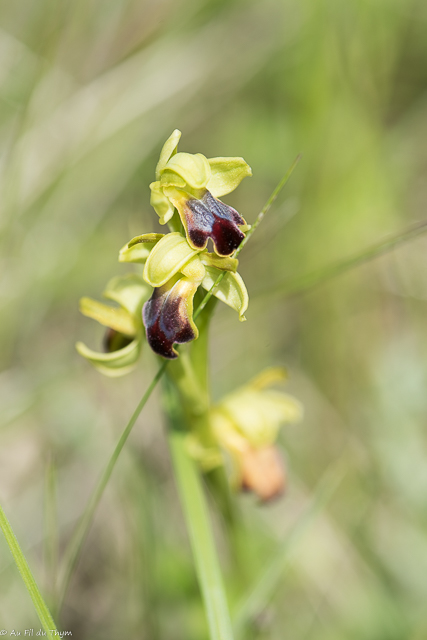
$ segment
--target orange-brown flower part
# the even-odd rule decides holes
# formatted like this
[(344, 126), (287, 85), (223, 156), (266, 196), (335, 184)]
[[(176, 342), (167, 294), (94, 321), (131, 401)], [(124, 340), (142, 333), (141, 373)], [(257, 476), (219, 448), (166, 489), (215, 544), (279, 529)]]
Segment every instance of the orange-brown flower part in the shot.
[(245, 490), (252, 491), (264, 502), (268, 501), (281, 495), (286, 487), (286, 477), (284, 464), (279, 452), (275, 446), (269, 446), (257, 449), (249, 447), (241, 456), (239, 462), (240, 466), (241, 488)]

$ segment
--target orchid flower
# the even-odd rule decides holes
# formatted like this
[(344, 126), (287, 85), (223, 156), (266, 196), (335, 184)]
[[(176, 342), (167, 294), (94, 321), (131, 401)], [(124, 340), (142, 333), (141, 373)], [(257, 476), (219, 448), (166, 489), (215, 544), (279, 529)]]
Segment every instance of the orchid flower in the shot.
[(238, 263), (237, 259), (225, 257), (192, 248), (183, 235), (177, 231), (167, 234), (144, 234), (133, 239), (122, 248), (119, 255), (119, 261), (144, 264), (143, 280), (154, 288), (154, 292), (143, 308), (143, 320), (146, 328), (147, 340), (154, 352), (168, 359), (175, 359), (178, 354), (172, 345), (188, 342), (198, 337), (198, 330), (193, 320), (193, 298), (199, 285), (209, 291), (221, 271), (227, 271), (225, 276), (215, 290), (213, 295), (238, 312), (240, 321), (245, 320), (244, 314), (248, 305), (248, 294), (242, 279), (236, 271)]
[(104, 352), (97, 352), (90, 349), (80, 341), (76, 344), (77, 351), (94, 365), (96, 369), (108, 376), (115, 377), (126, 374), (135, 367), (140, 354), (144, 335), (141, 314), (142, 307), (150, 294), (150, 289), (141, 277), (136, 274), (129, 274), (125, 276), (114, 277), (109, 283), (102, 296), (120, 305), (116, 308), (89, 298), (82, 298), (80, 302), (80, 311), (85, 315), (94, 319), (108, 328), (103, 341)]
[(224, 397), (220, 403), (211, 410), (211, 422), (213, 431), (219, 445), (231, 458), (233, 470), (234, 483), (238, 488), (252, 491), (263, 501), (267, 501), (281, 494), (286, 486), (285, 468), (275, 443), (281, 424), (298, 422), (302, 416), (302, 408), (299, 402), (291, 396), (279, 391), (268, 389), (272, 384), (285, 378), (287, 373), (281, 368), (271, 368), (262, 372), (247, 384)]
[(208, 159), (203, 155), (177, 152), (177, 146), (182, 133), (176, 129), (163, 146), (156, 169), (156, 181), (151, 184), (151, 203), (159, 217), (161, 224), (166, 224), (172, 217), (176, 208), (183, 224), (189, 245), (195, 250), (205, 250), (209, 238), (212, 240), (215, 252), (220, 256), (229, 256), (238, 248), (244, 237), (244, 232), (249, 228), (241, 215), (233, 208), (223, 203), (218, 198), (232, 192), (240, 183), (244, 177), (253, 175), (250, 166), (240, 157), (221, 157)]

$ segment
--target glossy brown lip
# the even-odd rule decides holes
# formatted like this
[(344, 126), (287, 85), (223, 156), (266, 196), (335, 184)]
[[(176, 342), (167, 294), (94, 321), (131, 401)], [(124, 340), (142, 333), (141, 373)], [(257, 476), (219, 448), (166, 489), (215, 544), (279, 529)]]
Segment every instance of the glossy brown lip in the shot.
[(198, 285), (185, 278), (181, 278), (176, 281), (170, 281), (163, 286), (154, 289), (152, 296), (143, 306), (143, 319), (146, 329), (147, 341), (154, 352), (163, 357), (174, 360), (178, 355), (173, 347), (174, 343), (182, 344), (195, 339), (197, 330), (191, 318), (192, 310), (192, 300)]
[(207, 191), (201, 199), (191, 198), (186, 201), (183, 212), (189, 241), (195, 249), (204, 249), (210, 237), (213, 241), (216, 253), (224, 257), (229, 256), (238, 248), (245, 236), (238, 225), (246, 225), (245, 221), (235, 209), (215, 198)]

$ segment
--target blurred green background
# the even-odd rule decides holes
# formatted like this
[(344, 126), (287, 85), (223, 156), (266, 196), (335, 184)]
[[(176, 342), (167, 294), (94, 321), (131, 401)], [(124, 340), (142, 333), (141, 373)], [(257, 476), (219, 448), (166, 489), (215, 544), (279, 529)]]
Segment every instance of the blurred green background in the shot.
[[(427, 4), (419, 0), (265, 0), (199, 0), (73, 0), (25, 0), (0, 4), (0, 354), (0, 498), (44, 593), (51, 593), (57, 565), (47, 475), (56, 483), (59, 547), (61, 553), (117, 438), (158, 366), (146, 348), (140, 368), (128, 377), (112, 381), (101, 376), (76, 354), (74, 344), (79, 338), (97, 349), (103, 331), (77, 312), (81, 295), (99, 296), (109, 277), (127, 270), (116, 262), (119, 248), (133, 235), (161, 230), (148, 198), (160, 147), (175, 127), (184, 132), (179, 150), (211, 156), (244, 156), (255, 174), (226, 199), (251, 223), (298, 152), (304, 155), (288, 186), (241, 256), (240, 270), (252, 297), (245, 324), (240, 324), (231, 309), (218, 305), (211, 338), (211, 387), (215, 400), (268, 365), (287, 365), (292, 376), (288, 389), (305, 404), (304, 423), (283, 429), (281, 441), (289, 469), (289, 490), (282, 500), (261, 508), (248, 496), (235, 498), (239, 521), (237, 539), (230, 548), (219, 516), (214, 518), (230, 602), (234, 611), (309, 504), (325, 474), (339, 461), (346, 471), (330, 502), (299, 541), (266, 607), (256, 611), (243, 637), (249, 640), (424, 640), (427, 636), (427, 283), (426, 262), (427, 238), (420, 237), (293, 300), (281, 294), (282, 283), (353, 254), (427, 216)], [(99, 509), (65, 603), (61, 625), (79, 639), (201, 640), (207, 637), (205, 619), (170, 462), (157, 392), (140, 417)], [(0, 543), (0, 627), (10, 630), (41, 626), (3, 539)]]

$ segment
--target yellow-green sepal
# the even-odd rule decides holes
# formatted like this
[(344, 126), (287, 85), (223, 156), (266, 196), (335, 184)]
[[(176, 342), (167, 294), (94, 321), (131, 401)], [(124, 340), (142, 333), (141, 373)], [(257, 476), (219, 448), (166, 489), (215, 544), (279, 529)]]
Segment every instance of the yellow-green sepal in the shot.
[(80, 301), (79, 307), (82, 314), (95, 320), (101, 324), (127, 336), (133, 337), (137, 333), (137, 328), (133, 317), (125, 308), (115, 308), (87, 297), (83, 297)]
[[(228, 271), (214, 291), (213, 295), (239, 313), (239, 320), (242, 321), (246, 320), (244, 314), (248, 306), (249, 300), (247, 290), (242, 278), (239, 274)], [(213, 267), (205, 266), (206, 274), (201, 284), (207, 290), (209, 291), (222, 271)]]
[(141, 276), (135, 273), (131, 273), (123, 276), (117, 276), (110, 280), (103, 294), (104, 297), (117, 303), (132, 316), (139, 318), (143, 303), (149, 298), (151, 292)]
[(141, 349), (142, 341), (139, 336), (129, 344), (120, 350), (109, 353), (102, 353), (96, 352), (90, 349), (82, 342), (77, 342), (76, 347), (78, 353), (88, 360), (98, 371), (109, 377), (118, 377), (126, 374), (135, 368)]
[(162, 188), (171, 186), (179, 188), (183, 188), (187, 185), (193, 189), (199, 190), (205, 188), (211, 177), (211, 171), (209, 163), (206, 157), (202, 154), (192, 154), (179, 152), (170, 159), (161, 173), (160, 180), (160, 185)]
[(206, 186), (207, 189), (211, 192), (214, 197), (221, 197), (233, 191), (245, 177), (252, 176), (252, 171), (249, 165), (240, 157), (220, 157), (207, 159), (211, 170), (211, 176)]
[(167, 140), (163, 146), (158, 163), (156, 167), (156, 180), (159, 180), (161, 172), (164, 168), (171, 157), (177, 153), (177, 149), (178, 145), (181, 135), (181, 131), (175, 129), (171, 135)]
[(164, 234), (148, 233), (150, 234), (145, 234), (135, 237), (122, 247), (119, 253), (119, 262), (145, 263), (149, 255), (151, 250), (164, 236)]
[(162, 286), (184, 267), (188, 263), (199, 254), (197, 251), (191, 248), (186, 239), (178, 232), (174, 232), (166, 235), (157, 243), (151, 251), (144, 268), (143, 277), (147, 283), (156, 288)]
[(151, 192), (150, 201), (151, 206), (155, 209), (156, 212), (159, 217), (159, 223), (162, 225), (166, 224), (172, 217), (174, 213), (174, 207), (169, 200), (164, 194), (160, 185), (159, 181), (149, 184)]

